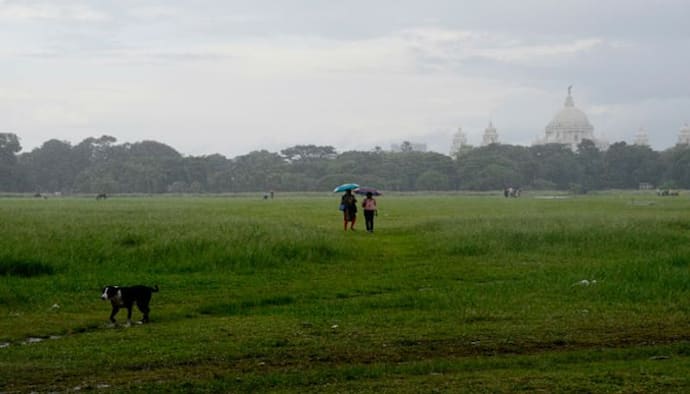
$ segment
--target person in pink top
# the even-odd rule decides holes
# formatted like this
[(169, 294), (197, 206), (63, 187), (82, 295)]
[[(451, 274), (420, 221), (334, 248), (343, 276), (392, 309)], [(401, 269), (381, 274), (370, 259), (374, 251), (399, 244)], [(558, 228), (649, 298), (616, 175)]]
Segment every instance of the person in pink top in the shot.
[(364, 210), (364, 213), (366, 228), (368, 232), (373, 233), (374, 229), (374, 216), (377, 215), (377, 204), (371, 192), (367, 192), (366, 197), (362, 202), (362, 206)]

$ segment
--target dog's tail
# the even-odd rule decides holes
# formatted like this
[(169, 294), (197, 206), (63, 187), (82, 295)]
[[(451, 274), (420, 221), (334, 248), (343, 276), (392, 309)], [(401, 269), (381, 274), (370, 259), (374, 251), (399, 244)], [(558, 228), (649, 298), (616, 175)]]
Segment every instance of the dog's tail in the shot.
[(158, 285), (153, 286), (155, 287), (150, 288), (152, 292), (158, 292), (159, 290), (159, 289)]

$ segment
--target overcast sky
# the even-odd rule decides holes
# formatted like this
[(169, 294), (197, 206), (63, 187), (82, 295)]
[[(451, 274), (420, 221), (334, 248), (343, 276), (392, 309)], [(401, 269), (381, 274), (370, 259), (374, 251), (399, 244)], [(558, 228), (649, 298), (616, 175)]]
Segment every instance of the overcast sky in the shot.
[(529, 145), (544, 134), (544, 127), (562, 107), (570, 84), (576, 105), (587, 114), (598, 138), (631, 142), (640, 126), (648, 131), (653, 149), (664, 149), (676, 143), (679, 128), (690, 119), (690, 0), (492, 0), (472, 1), (450, 0), (247, 0), (159, 0), (28, 1), (0, 0), (0, 132), (17, 133), (26, 152), (55, 137), (75, 144), (90, 136), (112, 135), (122, 142), (153, 140), (166, 143), (186, 155), (222, 154), (232, 158), (261, 148), (274, 152), (298, 144), (334, 145), (338, 151), (371, 149), (405, 141), (427, 143), (430, 149), (447, 154), (454, 133), (461, 126), (472, 145), (479, 145), (484, 128), (492, 119), (502, 143)]

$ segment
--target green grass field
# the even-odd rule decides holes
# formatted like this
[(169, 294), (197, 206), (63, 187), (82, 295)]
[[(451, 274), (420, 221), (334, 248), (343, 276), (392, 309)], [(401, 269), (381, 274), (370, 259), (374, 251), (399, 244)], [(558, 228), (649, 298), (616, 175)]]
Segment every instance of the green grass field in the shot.
[[(375, 234), (367, 234), (360, 214), (357, 232), (343, 232), (337, 195), (281, 196), (268, 202), (256, 197), (210, 197), (112, 198), (106, 201), (72, 198), (41, 200), (14, 198), (0, 199), (0, 392), (94, 391), (113, 392), (546, 392), (690, 392), (690, 201), (686, 196), (661, 198), (652, 195), (611, 193), (607, 195), (558, 199), (449, 195), (387, 195), (380, 198)], [(110, 305), (99, 298), (102, 285), (158, 284), (161, 290), (152, 297), (151, 325), (107, 327)]]

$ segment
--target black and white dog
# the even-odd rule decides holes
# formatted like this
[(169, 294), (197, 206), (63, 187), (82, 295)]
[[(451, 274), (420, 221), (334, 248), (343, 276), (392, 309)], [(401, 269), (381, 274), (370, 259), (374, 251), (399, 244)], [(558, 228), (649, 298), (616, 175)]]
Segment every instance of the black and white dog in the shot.
[(114, 324), (116, 323), (115, 316), (121, 307), (127, 308), (128, 313), (127, 318), (127, 326), (131, 324), (132, 307), (135, 303), (139, 310), (143, 313), (143, 317), (140, 323), (147, 323), (149, 320), (149, 304), (152, 297), (152, 293), (159, 291), (158, 286), (153, 287), (138, 285), (129, 287), (113, 286), (104, 286), (101, 298), (103, 300), (110, 300), (112, 307), (112, 311), (110, 317), (110, 321)]

